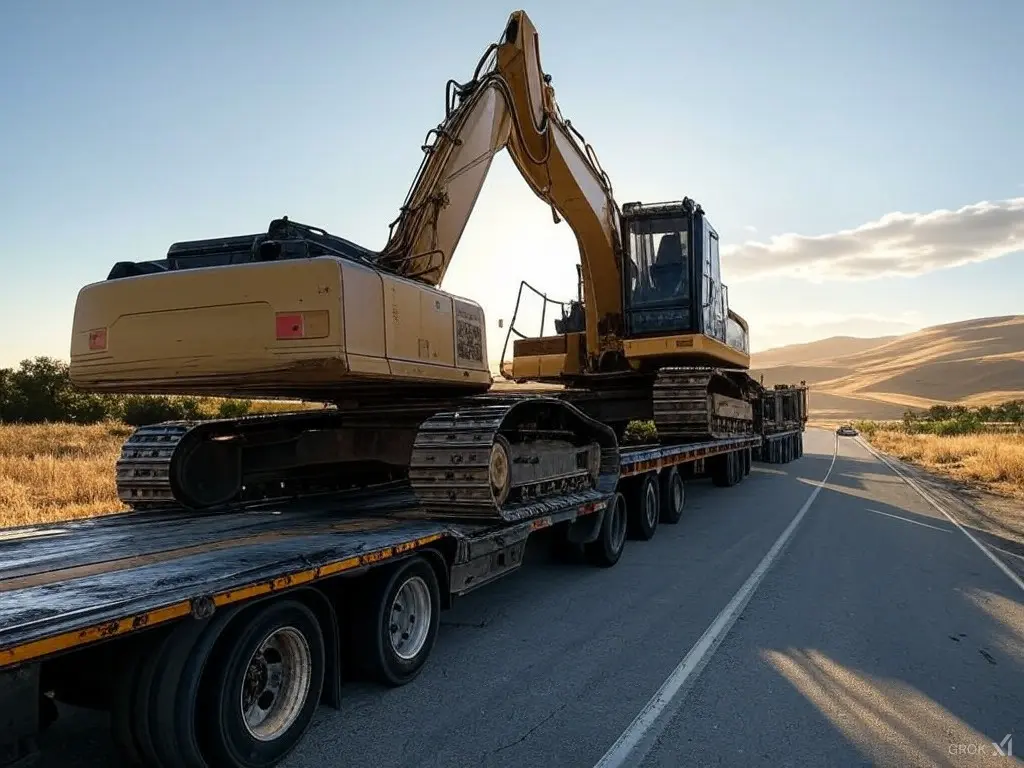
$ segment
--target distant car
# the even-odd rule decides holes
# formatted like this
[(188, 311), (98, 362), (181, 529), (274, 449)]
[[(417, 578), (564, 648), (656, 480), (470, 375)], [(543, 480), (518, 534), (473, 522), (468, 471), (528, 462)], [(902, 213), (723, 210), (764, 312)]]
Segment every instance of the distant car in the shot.
[(844, 436), (855, 436), (859, 433), (852, 427), (848, 425), (844, 425), (837, 429), (837, 435)]

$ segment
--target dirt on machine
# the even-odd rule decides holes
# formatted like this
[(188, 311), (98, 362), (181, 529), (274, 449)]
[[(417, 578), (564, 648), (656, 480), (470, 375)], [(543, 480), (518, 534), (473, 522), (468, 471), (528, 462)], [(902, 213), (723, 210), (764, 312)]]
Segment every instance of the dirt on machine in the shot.
[[(651, 419), (662, 444), (753, 435), (763, 417), (766, 390), (749, 376), (749, 326), (731, 309), (720, 271), (719, 238), (700, 205), (685, 195), (678, 202), (619, 205), (592, 148), (559, 111), (551, 79), (541, 67), (538, 35), (525, 12), (513, 12), (499, 41), (488, 47), (468, 82), (448, 84), (444, 119), (429, 132), (422, 163), (383, 250), (376, 251), (283, 216), (261, 233), (175, 242), (163, 259), (120, 262), (104, 280), (82, 288), (75, 308), (70, 377), (87, 391), (290, 398), (330, 403), (325, 409), (140, 427), (126, 440), (116, 470), (119, 497), (134, 509), (180, 505), (193, 510), (225, 509), (254, 500), (300, 497), (397, 481), (408, 482), (430, 516), (513, 521), (541, 513), (549, 499), (615, 488), (619, 443), (629, 421)], [(440, 288), (495, 155), (505, 149), (535, 194), (572, 227), (579, 243), (579, 295), (550, 336), (517, 338), (506, 376), (516, 382), (558, 384), (560, 389), (542, 393), (498, 391), (492, 387), (483, 308)]]

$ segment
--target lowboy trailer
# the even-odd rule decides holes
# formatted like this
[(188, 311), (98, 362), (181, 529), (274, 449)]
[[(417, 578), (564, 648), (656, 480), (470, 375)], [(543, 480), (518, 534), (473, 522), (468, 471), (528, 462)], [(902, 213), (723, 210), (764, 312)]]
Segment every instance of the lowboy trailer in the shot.
[(530, 535), (555, 528), (559, 550), (577, 550), (596, 566), (615, 566), (628, 538), (651, 539), (660, 523), (677, 524), (683, 514), (686, 480), (709, 476), (717, 486), (741, 483), (755, 458), (781, 464), (803, 453), (803, 420), (750, 436), (681, 445), (622, 446), (616, 487), (561, 496), (534, 518), (515, 523), (431, 521), (415, 514), (416, 498), (403, 483), (289, 502), (255, 505), (240, 511), (199, 514), (184, 510), (132, 512), (73, 522), (0, 531), (0, 766), (30, 766), (40, 758), (37, 735), (58, 716), (55, 701), (109, 712), (114, 745), (126, 765), (272, 767), (300, 742), (319, 704), (339, 707), (342, 681), (354, 672), (394, 687), (417, 677), (432, 651), (441, 614), (455, 599), (520, 567)]

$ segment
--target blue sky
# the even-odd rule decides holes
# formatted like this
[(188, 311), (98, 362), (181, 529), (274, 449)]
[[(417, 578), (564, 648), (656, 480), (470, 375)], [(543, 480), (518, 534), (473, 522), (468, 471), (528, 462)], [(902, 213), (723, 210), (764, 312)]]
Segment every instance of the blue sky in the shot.
[[(975, 4), (922, 2), (633, 2), (549, 2), (525, 7), (540, 31), (543, 68), (553, 76), (561, 108), (594, 146), (622, 201), (694, 198), (701, 202), (735, 257), (722, 263), (733, 307), (750, 321), (754, 349), (837, 334), (876, 335), (977, 316), (1019, 313), (1024, 282), (1024, 206), (1003, 205), (986, 217), (951, 214), (937, 223), (907, 219), (914, 239), (894, 262), (885, 242), (870, 244), (880, 269), (899, 261), (903, 276), (846, 269), (861, 235), (845, 236), (846, 259), (770, 239), (790, 232), (821, 238), (899, 213), (916, 214), (1024, 197), (1024, 145), (1021, 141), (1024, 4), (1006, 0)], [(446, 79), (465, 80), (514, 7), (494, 2), (182, 2), (143, 4), (41, 0), (8, 4), (0, 37), (0, 213), (4, 234), (1, 366), (38, 353), (66, 358), (76, 291), (104, 277), (114, 261), (161, 258), (173, 241), (262, 231), (274, 217), (286, 215), (379, 249), (419, 164), (424, 135), (442, 119)], [(443, 287), (482, 302), (489, 320), (491, 357), (497, 358), (503, 337), (496, 320), (508, 318), (521, 278), (566, 299), (575, 293), (576, 243), (566, 224), (555, 225), (506, 158), (495, 164)], [(942, 265), (979, 257), (975, 243), (997, 258), (947, 269)]]

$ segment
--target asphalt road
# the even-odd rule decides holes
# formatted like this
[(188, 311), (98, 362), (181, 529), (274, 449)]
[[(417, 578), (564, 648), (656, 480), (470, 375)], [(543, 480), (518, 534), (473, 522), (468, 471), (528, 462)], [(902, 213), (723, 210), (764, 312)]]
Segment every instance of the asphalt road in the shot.
[[(626, 765), (1008, 765), (992, 745), (1015, 733), (1017, 754), (1024, 753), (1024, 591), (966, 536), (856, 440), (808, 430), (804, 457), (786, 466), (757, 465), (741, 486), (721, 490), (701, 481), (688, 488), (687, 512), (678, 526), (661, 526), (651, 542), (629, 542), (619, 565), (609, 570), (555, 563), (538, 551), (520, 571), (463, 599), (442, 618), (441, 633), (428, 667), (414, 683), (395, 690), (349, 684), (342, 712), (324, 709), (286, 766), (565, 766)], [(113, 765), (104, 719), (74, 712), (47, 734), (45, 766)], [(668, 692), (650, 702), (668, 680)]]

